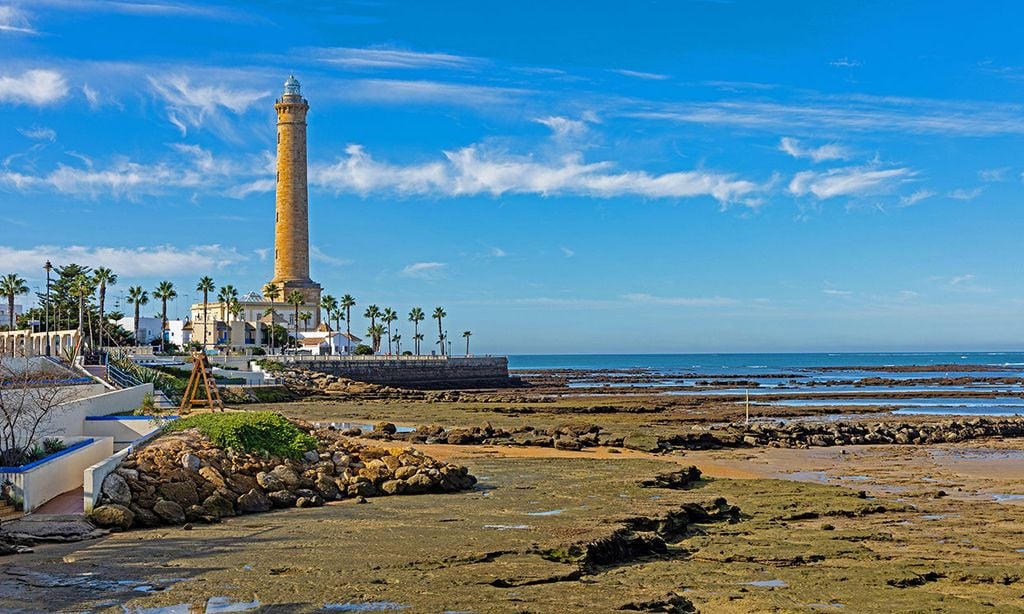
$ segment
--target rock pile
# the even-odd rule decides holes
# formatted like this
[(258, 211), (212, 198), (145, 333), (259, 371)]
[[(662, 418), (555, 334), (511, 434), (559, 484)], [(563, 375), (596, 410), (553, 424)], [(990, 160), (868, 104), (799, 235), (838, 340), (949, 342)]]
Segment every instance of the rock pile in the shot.
[(223, 517), (268, 511), (273, 508), (320, 506), (329, 501), (350, 497), (356, 498), (434, 492), (451, 492), (471, 488), (477, 481), (465, 467), (441, 462), (410, 448), (392, 448), (361, 446), (332, 430), (314, 430), (309, 433), (319, 441), (318, 450), (309, 452), (300, 460), (251, 454), (217, 447), (194, 429), (163, 436), (127, 456), (119, 468), (106, 477), (102, 485), (99, 504), (90, 517), (98, 526), (120, 529), (201, 522), (214, 522)]

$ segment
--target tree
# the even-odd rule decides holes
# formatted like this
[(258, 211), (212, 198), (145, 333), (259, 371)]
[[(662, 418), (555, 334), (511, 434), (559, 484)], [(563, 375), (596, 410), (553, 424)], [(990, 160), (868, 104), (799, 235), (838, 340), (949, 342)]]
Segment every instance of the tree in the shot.
[(466, 356), (469, 356), (470, 354), (469, 350), (470, 338), (472, 335), (472, 331), (466, 330), (462, 334), (466, 341)]
[(418, 307), (414, 307), (409, 311), (408, 320), (414, 324), (414, 338), (415, 354), (420, 355), (420, 341), (423, 337), (419, 334), (418, 327), (419, 322), (421, 322), (425, 319), (425, 315), (422, 309)]
[(441, 348), (441, 356), (446, 355), (445, 342), (442, 324), (442, 319), (448, 315), (446, 313), (442, 307), (436, 307), (432, 315), (432, 318), (438, 321), (439, 344)]
[(164, 332), (167, 328), (167, 301), (175, 299), (178, 295), (172, 282), (168, 281), (161, 281), (153, 292), (153, 297), (157, 299), (161, 300), (161, 351), (165, 349)]
[(238, 290), (232, 285), (229, 284), (221, 287), (218, 293), (218, 302), (222, 303), (226, 311), (230, 313), (231, 305), (238, 300)]
[(28, 294), (29, 288), (25, 280), (21, 278), (15, 273), (11, 273), (0, 277), (0, 294), (6, 295), (8, 303), (9, 330), (13, 331), (15, 327), (14, 303), (16, 295), (23, 295)]
[(140, 286), (134, 286), (129, 288), (127, 301), (134, 306), (134, 315), (133, 334), (136, 345), (142, 345), (139, 336), (139, 327), (140, 307), (147, 304), (149, 301), (148, 293)]
[(400, 347), (401, 336), (397, 330), (396, 330), (394, 334), (393, 338), (395, 345), (395, 355), (401, 355), (401, 345)]
[(93, 281), (98, 286), (99, 328), (99, 348), (104, 347), (104, 338), (105, 330), (108, 325), (108, 320), (105, 316), (105, 303), (107, 287), (117, 285), (118, 277), (110, 268), (104, 267), (99, 267), (94, 270)]
[(202, 348), (205, 353), (207, 347), (209, 331), (211, 327), (209, 323), (208, 305), (209, 293), (215, 290), (215, 284), (212, 278), (208, 276), (204, 276), (197, 282), (196, 291), (203, 292), (203, 322), (204, 320)]
[(39, 385), (39, 381), (52, 378), (53, 374), (42, 370), (37, 362), (9, 360), (0, 354), (0, 379), (4, 384), (0, 389), (0, 466), (17, 466), (29, 461), (37, 442), (40, 428), (54, 421), (59, 422), (57, 415), (70, 409), (67, 404), (76, 394), (74, 386)]
[(335, 332), (340, 331), (340, 321), (343, 316), (343, 312), (340, 308), (336, 308), (328, 313), (329, 319), (333, 319), (335, 323)]
[(388, 354), (392, 354), (392, 342), (391, 323), (398, 319), (397, 313), (392, 308), (388, 307), (383, 311), (382, 320), (387, 325), (388, 344)]
[(71, 287), (71, 293), (78, 301), (78, 322), (79, 336), (84, 337), (84, 323), (85, 303), (87, 298), (91, 297), (95, 289), (92, 278), (83, 274), (75, 278)]
[(295, 334), (294, 338), (297, 347), (299, 343), (299, 329), (298, 331), (300, 316), (299, 310), (306, 300), (299, 290), (294, 290), (286, 296), (286, 302), (294, 307), (295, 312), (294, 327)]
[(299, 314), (299, 316), (303, 323), (303, 332), (308, 332), (309, 328), (309, 321), (313, 318), (313, 314), (308, 311), (304, 311)]
[(356, 306), (356, 301), (351, 295), (345, 294), (341, 299), (339, 305), (345, 310), (346, 328), (346, 332), (351, 336), (350, 324), (351, 322), (351, 308)]
[(374, 354), (379, 353), (382, 338), (384, 334), (385, 330), (384, 326), (381, 324), (373, 324), (367, 328), (367, 333), (371, 338), (372, 346)]
[(270, 334), (270, 346), (271, 354), (273, 353), (274, 345), (274, 331), (273, 327), (276, 325), (275, 318), (276, 313), (274, 303), (280, 295), (282, 291), (280, 287), (276, 283), (270, 282), (264, 286), (263, 291), (265, 297), (270, 301), (271, 305), (269, 312), (271, 317)]
[(336, 298), (329, 294), (326, 294), (321, 297), (319, 308), (324, 310), (325, 314), (324, 322), (330, 323), (331, 315), (334, 311), (338, 309), (338, 302)]

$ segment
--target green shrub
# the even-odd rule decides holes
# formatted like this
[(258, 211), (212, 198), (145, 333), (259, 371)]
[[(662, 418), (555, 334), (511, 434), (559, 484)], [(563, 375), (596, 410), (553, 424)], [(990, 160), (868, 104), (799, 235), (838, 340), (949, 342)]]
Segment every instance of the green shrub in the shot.
[(263, 348), (259, 347), (255, 347), (254, 349), (253, 347), (251, 354), (254, 356), (262, 356), (266, 355), (266, 352)]
[(264, 371), (272, 373), (282, 371), (286, 368), (281, 363), (271, 359), (261, 359), (256, 361), (256, 362)]
[(355, 355), (371, 355), (374, 353), (372, 348), (370, 346), (363, 344), (359, 344), (354, 348), (353, 353)]
[(60, 438), (52, 437), (48, 437), (42, 441), (43, 448), (47, 455), (53, 454), (64, 450), (67, 446)]
[(25, 457), (24, 463), (27, 464), (46, 458), (47, 454), (44, 448), (39, 444), (37, 443), (25, 451), (24, 455)]
[(299, 457), (305, 452), (316, 449), (317, 443), (315, 439), (301, 430), (294, 424), (279, 414), (271, 412), (233, 412), (200, 414), (177, 420), (165, 427), (166, 432), (172, 432), (195, 428), (217, 445), (253, 453), (262, 453), (293, 458)]

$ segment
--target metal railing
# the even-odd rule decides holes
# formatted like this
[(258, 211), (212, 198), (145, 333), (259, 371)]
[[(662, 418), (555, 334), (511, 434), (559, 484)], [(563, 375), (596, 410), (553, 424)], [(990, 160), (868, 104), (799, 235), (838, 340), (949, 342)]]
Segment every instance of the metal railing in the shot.
[(271, 360), (286, 362), (306, 362), (327, 361), (350, 362), (397, 361), (403, 362), (459, 360), (481, 358), (498, 358), (497, 356), (487, 355), (472, 355), (468, 356), (460, 355), (453, 356), (443, 355), (423, 355), (417, 356), (395, 355), (327, 355), (293, 354), (274, 355)]

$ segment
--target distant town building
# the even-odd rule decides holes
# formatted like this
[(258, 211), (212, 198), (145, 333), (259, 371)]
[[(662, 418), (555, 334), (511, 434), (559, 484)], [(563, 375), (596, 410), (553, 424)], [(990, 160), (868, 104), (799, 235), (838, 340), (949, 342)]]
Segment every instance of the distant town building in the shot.
[[(8, 304), (5, 298), (4, 300), (0, 301), (0, 320), (0, 326), (7, 326), (9, 322), (10, 314), (8, 310)], [(22, 305), (16, 303), (14, 306), (15, 321), (23, 313), (23, 309)]]
[[(138, 343), (141, 345), (147, 345), (162, 337), (162, 322), (160, 317), (139, 317)], [(130, 333), (134, 333), (134, 318), (131, 316), (126, 316), (116, 321), (117, 324)]]
[(177, 319), (168, 321), (165, 333), (165, 340), (176, 345), (185, 350), (192, 339), (192, 323), (188, 320), (183, 320)]

